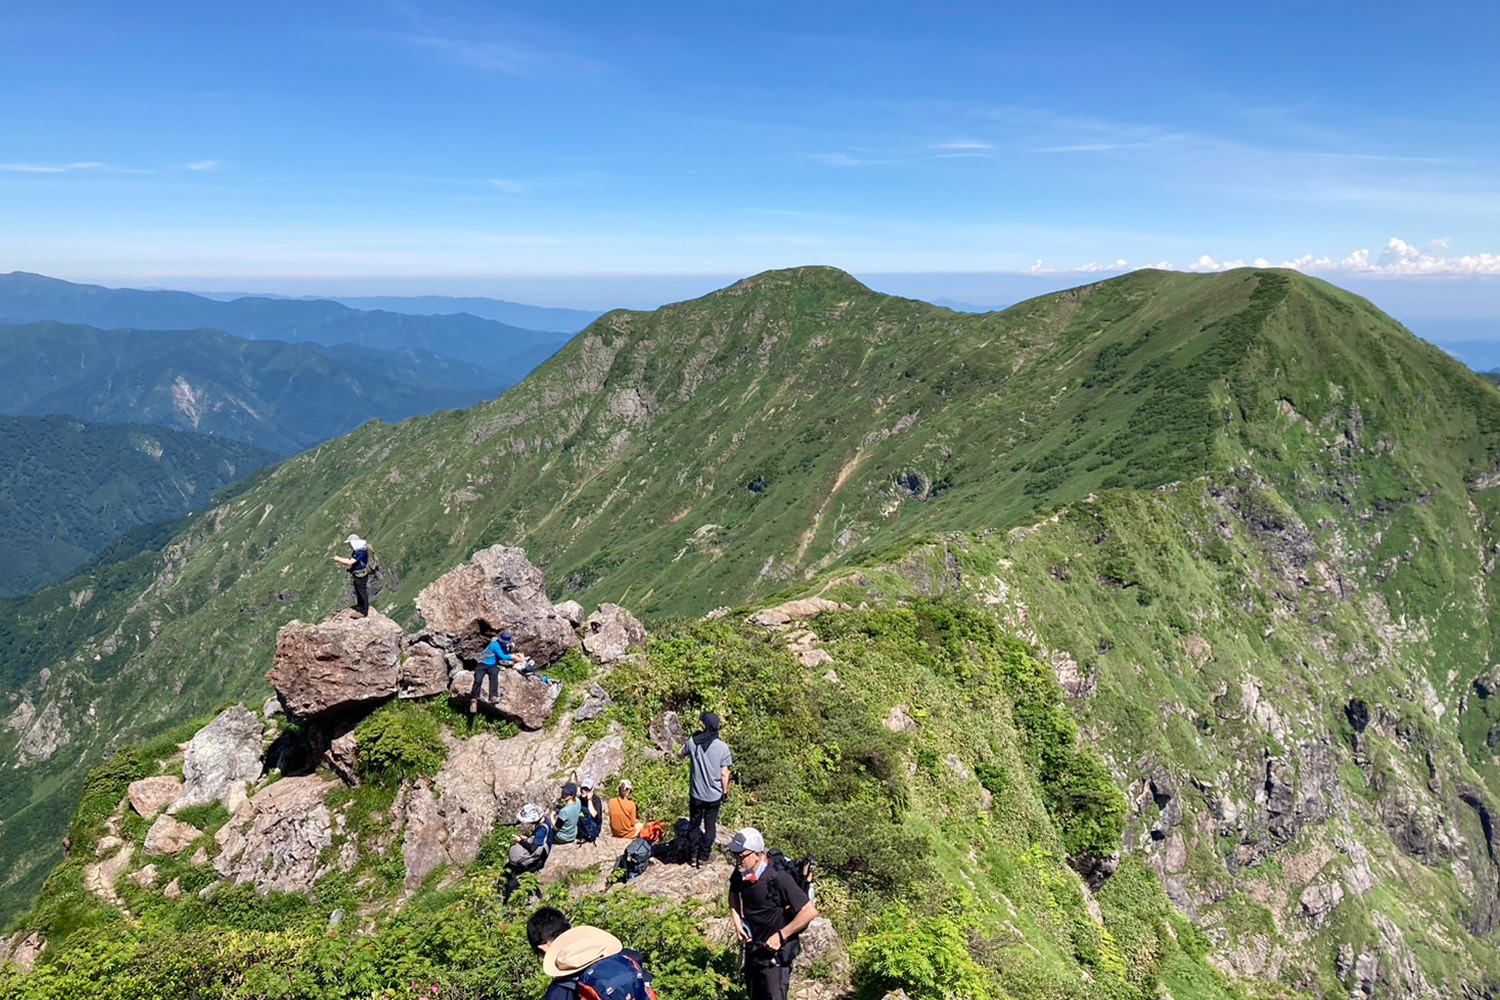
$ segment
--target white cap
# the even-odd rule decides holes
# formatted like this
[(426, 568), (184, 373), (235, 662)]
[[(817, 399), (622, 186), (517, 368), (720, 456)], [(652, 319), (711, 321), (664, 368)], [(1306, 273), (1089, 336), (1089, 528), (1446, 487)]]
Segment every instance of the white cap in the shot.
[(364, 549), (368, 547), (367, 542), (361, 538), (356, 534), (351, 534), (346, 540), (347, 544), (354, 550)]
[(739, 854), (747, 852), (763, 853), (766, 849), (764, 839), (760, 831), (754, 828), (743, 828), (736, 832), (728, 847), (728, 851), (732, 854)]
[(532, 803), (526, 803), (519, 811), (516, 817), (517, 824), (531, 824), (539, 822), (543, 817), (543, 811), (539, 805)]

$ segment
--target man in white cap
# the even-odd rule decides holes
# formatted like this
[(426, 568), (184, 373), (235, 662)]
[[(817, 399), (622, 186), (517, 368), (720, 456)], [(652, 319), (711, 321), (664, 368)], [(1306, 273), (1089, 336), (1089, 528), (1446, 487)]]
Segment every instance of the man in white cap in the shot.
[(542, 907), (532, 914), (527, 923), (528, 942), (542, 956), (544, 973), (553, 980), (542, 1000), (657, 1000), (657, 994), (652, 985), (653, 977), (644, 967), (642, 954), (623, 947), (615, 936), (599, 928), (587, 925), (572, 927), (565, 916), (553, 907)]
[(818, 914), (816, 906), (789, 872), (771, 863), (762, 834), (756, 828), (744, 828), (736, 832), (727, 849), (737, 865), (730, 878), (729, 903), (735, 927), (746, 950), (745, 971), (750, 1000), (788, 1000), (791, 966), (800, 950), (799, 934)]
[(351, 549), (352, 558), (333, 556), (334, 561), (345, 567), (349, 573), (353, 584), (355, 596), (355, 611), (362, 617), (367, 616), (369, 608), (368, 579), (372, 572), (371, 558), (368, 543), (356, 534), (352, 534), (345, 540)]

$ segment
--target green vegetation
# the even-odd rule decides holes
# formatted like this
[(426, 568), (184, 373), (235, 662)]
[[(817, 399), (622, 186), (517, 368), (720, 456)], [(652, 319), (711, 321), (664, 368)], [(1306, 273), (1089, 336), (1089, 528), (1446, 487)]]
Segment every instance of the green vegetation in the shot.
[(422, 707), (405, 701), (386, 703), (358, 724), (355, 731), (361, 772), (380, 782), (392, 784), (408, 779), (436, 774), (446, 757), (446, 747), (442, 740), (440, 726), (433, 714)]

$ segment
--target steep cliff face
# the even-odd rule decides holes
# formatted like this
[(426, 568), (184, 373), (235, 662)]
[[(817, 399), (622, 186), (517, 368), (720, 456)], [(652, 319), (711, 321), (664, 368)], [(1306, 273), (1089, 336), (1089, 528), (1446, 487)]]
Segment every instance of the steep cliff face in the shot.
[[(703, 299), (648, 314), (610, 313), (500, 401), (391, 428), (373, 426), (293, 460), (191, 525), (158, 556), (139, 556), (19, 605), (7, 627), (39, 673), (16, 697), (4, 738), (32, 755), (0, 776), (7, 803), (23, 802), (0, 836), (6, 858), (46, 858), (43, 812), (60, 808), (55, 775), (77, 774), (109, 744), (259, 690), (275, 628), (290, 618), (320, 619), (339, 605), (329, 546), (357, 527), (393, 573), (375, 604), (410, 628), (420, 587), (491, 542), (523, 543), (548, 572), (553, 598), (618, 599), (641, 612), (699, 613), (767, 593), (821, 591), (848, 604), (927, 592), (975, 595), (1040, 645), (1131, 805), (1125, 849), (1154, 868), (1176, 906), (1206, 927), (1222, 969), (1332, 997), (1354, 988), (1420, 995), (1423, 983), (1492, 984), (1496, 872), (1490, 853), (1497, 656), (1491, 610), (1500, 474), (1500, 393), (1362, 302), (1301, 275), (1247, 271), (1209, 277), (1141, 273), (976, 318), (873, 294), (838, 272), (809, 269), (761, 275)], [(12, 900), (35, 885), (39, 868), (14, 867)]]

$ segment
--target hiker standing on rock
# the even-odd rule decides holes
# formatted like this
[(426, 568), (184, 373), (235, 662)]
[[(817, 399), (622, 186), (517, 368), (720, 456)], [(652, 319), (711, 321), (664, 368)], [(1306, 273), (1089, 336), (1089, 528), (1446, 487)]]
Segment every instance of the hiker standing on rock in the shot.
[(729, 883), (729, 904), (734, 924), (745, 949), (745, 975), (750, 1000), (787, 1000), (792, 966), (801, 949), (799, 935), (818, 915), (816, 907), (789, 871), (772, 863), (761, 832), (753, 828), (738, 830), (727, 848), (736, 864)]
[(527, 938), (532, 947), (542, 958), (544, 972), (552, 981), (542, 1000), (571, 1000), (606, 997), (610, 1000), (658, 1000), (651, 973), (644, 968), (643, 956), (638, 952), (624, 948), (615, 936), (599, 928), (587, 925), (571, 926), (564, 914), (552, 907), (541, 907), (527, 921)]
[(716, 834), (719, 811), (730, 787), (730, 767), (733, 762), (730, 749), (719, 737), (721, 722), (719, 716), (709, 710), (699, 715), (703, 729), (692, 737), (682, 748), (679, 755), (690, 759), (690, 834), (696, 842), (696, 848), (690, 861), (693, 867), (700, 867), (710, 859)]
[(345, 567), (349, 573), (354, 590), (355, 598), (354, 610), (362, 617), (368, 616), (369, 607), (368, 584), (369, 577), (373, 571), (368, 543), (356, 534), (352, 534), (345, 540), (351, 549), (352, 558), (333, 556), (334, 561)]
[(475, 713), (480, 695), (482, 683), (487, 674), (489, 680), (490, 702), (496, 701), (498, 696), (498, 679), (501, 666), (511, 666), (515, 658), (514, 635), (508, 630), (502, 630), (486, 647), (475, 669), (469, 703), (469, 714)]

